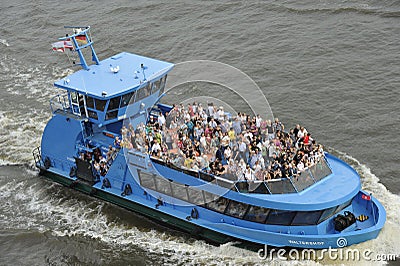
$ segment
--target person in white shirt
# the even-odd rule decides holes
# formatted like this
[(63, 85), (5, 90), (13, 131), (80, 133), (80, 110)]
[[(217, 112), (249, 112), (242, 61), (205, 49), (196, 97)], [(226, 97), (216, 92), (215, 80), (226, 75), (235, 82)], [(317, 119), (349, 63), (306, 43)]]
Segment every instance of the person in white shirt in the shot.
[(158, 117), (158, 122), (161, 128), (162, 128), (162, 127), (166, 122), (166, 120), (163, 114), (161, 112), (160, 115)]

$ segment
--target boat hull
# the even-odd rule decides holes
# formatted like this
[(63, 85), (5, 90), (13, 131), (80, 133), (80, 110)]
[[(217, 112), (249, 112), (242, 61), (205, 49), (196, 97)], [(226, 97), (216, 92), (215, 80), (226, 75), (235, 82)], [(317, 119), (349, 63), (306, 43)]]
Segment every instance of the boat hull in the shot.
[[(313, 235), (298, 235), (290, 234), (290, 231), (280, 233), (256, 230), (248, 228), (239, 227), (225, 223), (218, 223), (198, 225), (192, 220), (179, 218), (160, 211), (155, 208), (152, 208), (101, 189), (95, 188), (88, 183), (71, 179), (45, 169), (41, 169), (40, 174), (56, 182), (73, 189), (117, 205), (147, 217), (158, 223), (183, 231), (196, 238), (204, 239), (213, 244), (222, 244), (233, 241), (235, 246), (243, 247), (256, 250), (263, 245), (278, 247), (310, 248), (314, 249), (333, 248), (340, 248), (373, 239), (377, 237), (383, 225), (378, 221), (377, 225), (364, 230), (356, 231), (343, 232), (339, 234)], [(376, 202), (379, 213), (379, 220), (384, 220), (385, 214), (383, 207), (377, 202)]]

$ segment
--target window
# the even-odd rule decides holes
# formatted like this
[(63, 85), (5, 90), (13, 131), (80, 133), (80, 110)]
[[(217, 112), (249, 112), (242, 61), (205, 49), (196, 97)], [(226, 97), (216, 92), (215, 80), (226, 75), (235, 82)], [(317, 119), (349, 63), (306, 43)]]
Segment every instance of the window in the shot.
[(161, 78), (160, 86), (159, 90), (160, 88), (160, 92), (159, 95), (160, 95), (164, 92), (167, 76), (166, 74), (165, 76)]
[(103, 111), (104, 111), (106, 104), (106, 102), (108, 101), (104, 100), (95, 99), (95, 102), (96, 110)]
[(324, 221), (333, 216), (333, 214), (334, 214), (337, 207), (338, 206), (334, 206), (334, 207), (327, 209), (324, 210), (318, 221), (318, 224)]
[(154, 178), (155, 177), (151, 174), (140, 171), (138, 171), (140, 180), (140, 185), (143, 187), (151, 189), (156, 191), (157, 189), (156, 184)]
[(257, 206), (250, 206), (250, 207), (244, 218), (246, 220), (247, 220), (260, 223), (265, 223), (265, 221), (268, 215), (269, 211), (269, 209)]
[(153, 94), (160, 89), (160, 85), (162, 81), (160, 80), (162, 79), (158, 80), (154, 82), (152, 87), (151, 94)]
[(143, 99), (148, 96), (147, 93), (147, 87), (149, 87), (150, 83), (148, 83), (148, 85), (141, 88), (137, 91), (136, 96), (135, 102), (137, 102)]
[(86, 96), (86, 102), (87, 108), (95, 109), (93, 108), (95, 108), (94, 105), (94, 99), (92, 97)]
[(226, 214), (231, 216), (239, 218), (243, 218), (249, 205), (247, 204), (246, 204), (232, 200), (230, 200), (230, 202), (226, 211)]
[(351, 198), (350, 200), (338, 206), (335, 212), (336, 213), (337, 213), (344, 209), (348, 206), (349, 206), (352, 200)]
[(72, 103), (78, 103), (78, 94), (75, 92), (71, 91), (70, 96)]
[(266, 222), (267, 224), (282, 225), (290, 225), (293, 219), (296, 214), (296, 212), (285, 210), (271, 210), (267, 218)]
[(157, 191), (164, 194), (172, 196), (171, 182), (168, 180), (160, 176), (156, 176), (155, 179), (156, 183)]
[(98, 120), (98, 117), (97, 112), (89, 110), (88, 109), (88, 114), (89, 118), (91, 118), (97, 120)]
[(120, 100), (121, 97), (117, 97), (110, 99), (109, 103), (108, 110), (114, 110), (119, 108)]
[(126, 94), (122, 96), (121, 105), (121, 107), (124, 107), (130, 104), (131, 100), (133, 104), (136, 90), (135, 92), (133, 92)]
[(187, 187), (189, 199), (189, 202), (196, 205), (204, 205), (205, 202), (203, 192), (202, 190), (197, 190), (190, 187)]
[(332, 173), (324, 158), (321, 158), (318, 163), (311, 167), (310, 169), (313, 176), (316, 181), (318, 181), (331, 174)]
[(118, 110), (114, 110), (116, 111), (110, 111), (106, 113), (106, 120), (109, 120), (117, 118), (118, 114)]
[(224, 212), (229, 202), (229, 200), (227, 199), (211, 193), (204, 191), (205, 199), (206, 203), (206, 207), (212, 210), (222, 213)]
[(322, 211), (298, 211), (292, 222), (292, 225), (316, 225), (321, 215)]
[(313, 184), (314, 184), (314, 181), (310, 174), (311, 173), (307, 170), (303, 172), (300, 172), (299, 176), (295, 177), (291, 177), (291, 180), (293, 184), (296, 188), (298, 192), (302, 191), (307, 188)]
[(173, 197), (175, 197), (184, 201), (188, 201), (188, 197), (187, 186), (177, 183), (173, 182), (171, 183), (172, 187), (172, 191)]

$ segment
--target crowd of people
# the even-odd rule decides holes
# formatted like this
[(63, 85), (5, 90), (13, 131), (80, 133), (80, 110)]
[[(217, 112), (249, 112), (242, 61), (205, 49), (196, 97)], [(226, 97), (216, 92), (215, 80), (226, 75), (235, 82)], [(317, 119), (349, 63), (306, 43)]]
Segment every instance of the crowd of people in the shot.
[(178, 167), (201, 171), (218, 176), (223, 176), (230, 179), (251, 181), (258, 180), (266, 180), (296, 176), (307, 168), (316, 163), (324, 154), (322, 145), (318, 144), (304, 127), (298, 125), (286, 131), (284, 125), (277, 117), (273, 121), (266, 119), (262, 119), (260, 115), (252, 116), (240, 113), (233, 117), (224, 111), (223, 107), (217, 108), (213, 103), (205, 107), (200, 104), (194, 103), (186, 106), (182, 104), (173, 106), (169, 113), (151, 116), (146, 124), (140, 123), (135, 129), (130, 125), (121, 129), (122, 140), (118, 140), (120, 146), (148, 153), (152, 156), (173, 164)]

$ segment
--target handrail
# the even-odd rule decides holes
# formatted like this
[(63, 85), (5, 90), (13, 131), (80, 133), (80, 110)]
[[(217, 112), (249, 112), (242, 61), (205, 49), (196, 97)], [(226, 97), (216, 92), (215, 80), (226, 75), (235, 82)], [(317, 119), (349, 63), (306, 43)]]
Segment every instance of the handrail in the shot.
[[(316, 183), (317, 181), (314, 177), (311, 171), (312, 168), (317, 166), (317, 164), (323, 159), (330, 170), (330, 168), (324, 155), (320, 160), (313, 165), (305, 169), (304, 173), (309, 174), (313, 181), (313, 182), (306, 186), (300, 189), (293, 181), (292, 179), (297, 177), (291, 176), (286, 178), (280, 178), (265, 180), (240, 180), (234, 181), (227, 179), (222, 176), (218, 176), (201, 171), (196, 171), (197, 175), (191, 175), (195, 177), (204, 180), (202, 181), (212, 182), (218, 185), (218, 181), (228, 183), (237, 188), (237, 191), (244, 193), (251, 193), (253, 190), (248, 190), (238, 189), (237, 185), (242, 184), (253, 184), (257, 185), (256, 188), (262, 184), (266, 187), (265, 194), (276, 194), (270, 187), (274, 184), (278, 184), (285, 181), (291, 186), (291, 189), (285, 189), (279, 192), (278, 194), (283, 193), (293, 193), (300, 192), (310, 186)], [(164, 161), (158, 158), (151, 156), (150, 158), (153, 163), (159, 164), (167, 167), (173, 170), (179, 171), (184, 173), (186, 171), (196, 172), (192, 170), (187, 168), (175, 166), (174, 164), (164, 162)], [(286, 185), (282, 183), (282, 185)]]
[(72, 113), (72, 112), (68, 97), (68, 93), (65, 92), (65, 93), (54, 95), (50, 100), (50, 108), (52, 112), (53, 113), (54, 113), (59, 110), (60, 110), (67, 113)]

